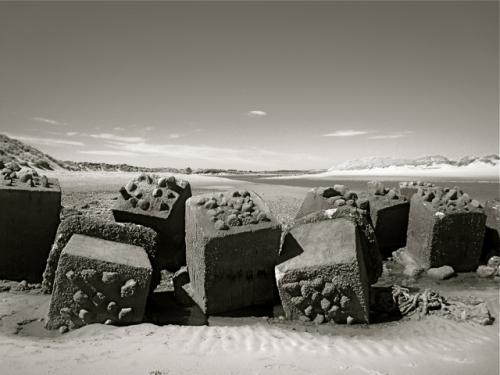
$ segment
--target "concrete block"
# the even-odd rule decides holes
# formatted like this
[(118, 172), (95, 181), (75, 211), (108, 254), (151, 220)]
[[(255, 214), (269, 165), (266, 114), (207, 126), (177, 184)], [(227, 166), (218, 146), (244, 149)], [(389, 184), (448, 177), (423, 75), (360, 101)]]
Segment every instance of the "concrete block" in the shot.
[(94, 323), (115, 324), (119, 325), (142, 322), (152, 274), (152, 268), (145, 250), (141, 247), (75, 234), (70, 239), (60, 256), (56, 274), (54, 290), (52, 294), (46, 326), (49, 330), (65, 326), (71, 329)]
[(406, 239), (408, 222), (409, 208), (409, 203), (404, 197), (400, 196), (393, 190), (389, 190), (386, 194), (374, 195), (370, 194), (368, 198), (369, 202), (369, 207), (370, 219), (374, 228), (380, 252), (385, 257), (391, 256), (392, 252), (398, 250), (406, 245)]
[(59, 215), (61, 207), (61, 192), (58, 181), (54, 179), (48, 179), (44, 176), (40, 177), (35, 173), (24, 173), (18, 178), (18, 172), (5, 172), (8, 168), (4, 168), (0, 182), (0, 278), (21, 281), (38, 282), (42, 281), (42, 275), (47, 259), (59, 222)]
[(297, 219), (318, 211), (336, 208), (347, 205), (347, 206), (358, 207), (357, 203), (358, 195), (350, 190), (344, 185), (335, 185), (332, 187), (320, 187), (314, 188), (308, 191), (300, 208), (295, 217)]
[[(158, 251), (159, 241), (159, 235), (152, 229), (139, 225), (127, 223), (117, 223), (93, 217), (83, 216), (71, 216), (62, 221), (57, 230), (55, 239), (46, 262), (45, 270), (43, 274), (42, 291), (47, 294), (52, 293), (55, 275), (61, 252), (65, 247), (70, 239), (75, 234), (80, 234), (116, 242), (138, 246), (145, 249), (151, 263), (155, 265), (156, 255)], [(154, 266), (153, 279), (151, 285), (153, 290), (160, 281), (160, 274), (159, 267)]]
[(473, 271), (477, 268), (481, 254), (485, 230), (486, 215), (477, 201), (471, 199), (457, 188), (438, 188), (421, 189), (411, 198), (406, 248), (410, 256), (424, 268), (434, 268), (446, 265), (451, 266), (457, 272)]
[(287, 318), (320, 323), (331, 321), (339, 323), (369, 322), (369, 281), (365, 259), (366, 250), (364, 246), (363, 236), (358, 227), (353, 221), (343, 218), (311, 222), (297, 225), (288, 233), (284, 248), (285, 252), (299, 254), (276, 266), (275, 270), (278, 288), (284, 311)]
[(205, 314), (216, 314), (255, 305), (272, 303), (276, 295), (275, 290), (274, 267), (277, 262), (281, 232), (280, 227), (261, 198), (253, 192), (240, 191), (211, 194), (194, 197), (188, 200), (186, 206), (186, 256), (193, 298)]
[(481, 262), (485, 262), (493, 256), (500, 256), (500, 200), (490, 200), (485, 203), (484, 211), (487, 216), (485, 233), (483, 249), (481, 258)]
[(399, 183), (399, 194), (404, 197), (409, 201), (410, 201), (413, 195), (417, 192), (419, 188), (427, 188), (436, 186), (432, 183), (419, 181), (404, 181)]
[(125, 186), (120, 189), (120, 195), (112, 210), (115, 221), (120, 222), (128, 222), (142, 225), (152, 228), (160, 234), (160, 250), (157, 257), (157, 261), (160, 267), (175, 271), (185, 264), (185, 202), (191, 195), (191, 187), (187, 181), (177, 179), (173, 176), (169, 177), (156, 178), (146, 174), (142, 174), (137, 178), (132, 180)]

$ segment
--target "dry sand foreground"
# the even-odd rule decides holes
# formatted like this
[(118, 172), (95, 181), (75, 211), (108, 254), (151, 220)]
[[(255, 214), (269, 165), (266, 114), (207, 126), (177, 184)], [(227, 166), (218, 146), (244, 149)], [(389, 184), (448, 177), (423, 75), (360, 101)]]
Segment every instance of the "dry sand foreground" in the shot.
[[(270, 318), (211, 318), (208, 326), (182, 326), (174, 325), (158, 326), (148, 323), (126, 327), (91, 325), (61, 336), (56, 332), (47, 333), (38, 319), (44, 316), (50, 297), (31, 292), (0, 292), (0, 374), (134, 374), (388, 374), (499, 374), (499, 306), (498, 283), (486, 283), (473, 277), (459, 275), (458, 279), (431, 283), (432, 288), (445, 295), (473, 295), (487, 300), (491, 313), (496, 319), (492, 326), (481, 326), (469, 323), (460, 323), (436, 317), (428, 317), (421, 320), (405, 319), (395, 322), (352, 327), (331, 325), (293, 324)], [(104, 209), (111, 204), (117, 188), (135, 174), (122, 173), (58, 174), (65, 193), (62, 204), (86, 207)], [(281, 221), (287, 221), (296, 211), (306, 189), (273, 185), (242, 183), (262, 195)], [(237, 181), (212, 177), (188, 176), (195, 193), (208, 189), (223, 189), (239, 185)], [(460, 283), (462, 276), (469, 281)]]

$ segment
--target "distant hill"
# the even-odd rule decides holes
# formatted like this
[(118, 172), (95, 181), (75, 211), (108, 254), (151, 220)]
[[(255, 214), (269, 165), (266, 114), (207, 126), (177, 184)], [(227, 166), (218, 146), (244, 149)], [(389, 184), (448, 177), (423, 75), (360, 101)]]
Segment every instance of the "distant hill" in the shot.
[(3, 164), (10, 161), (14, 161), (23, 166), (33, 167), (44, 170), (57, 170), (84, 171), (113, 171), (136, 172), (170, 172), (175, 173), (184, 172), (186, 171), (173, 168), (152, 168), (132, 166), (127, 164), (118, 164), (100, 163), (82, 162), (64, 161), (58, 160), (25, 143), (7, 136), (0, 134), (0, 168), (3, 168)]
[(480, 157), (476, 156), (465, 156), (457, 160), (452, 160), (440, 155), (433, 155), (412, 159), (389, 157), (373, 157), (357, 159), (345, 162), (334, 166), (329, 169), (329, 171), (344, 171), (367, 170), (383, 168), (405, 167), (412, 168), (419, 167), (427, 169), (440, 168), (447, 166), (460, 167), (465, 167), (474, 164), (484, 164), (492, 166), (498, 166), (500, 158), (499, 155), (488, 155)]

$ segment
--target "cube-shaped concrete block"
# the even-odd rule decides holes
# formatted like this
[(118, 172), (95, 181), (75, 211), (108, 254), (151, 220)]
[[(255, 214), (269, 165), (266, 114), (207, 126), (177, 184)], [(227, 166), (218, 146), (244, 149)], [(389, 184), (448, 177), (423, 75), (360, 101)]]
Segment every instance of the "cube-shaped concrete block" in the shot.
[(278, 289), (287, 319), (297, 319), (319, 323), (330, 321), (340, 323), (369, 322), (369, 283), (366, 267), (362, 236), (356, 224), (349, 220), (342, 218), (308, 223), (294, 227), (288, 234), (284, 250), (285, 252), (298, 253), (298, 255), (276, 266), (275, 270)]
[(357, 203), (358, 195), (350, 190), (344, 185), (335, 185), (332, 187), (322, 187), (314, 188), (308, 191), (300, 208), (295, 217), (297, 219), (318, 211), (340, 207), (345, 205), (350, 206), (357, 207)]
[(59, 222), (59, 216), (61, 205), (61, 192), (58, 181), (54, 179), (48, 179), (44, 176), (40, 177), (35, 173), (17, 173), (5, 168), (2, 173), (5, 172), (0, 180), (0, 279), (25, 280), (32, 282), (40, 282), (46, 262)]
[(140, 247), (76, 234), (72, 236), (60, 256), (56, 274), (55, 284), (50, 304), (46, 328), (53, 329), (65, 326), (71, 329), (80, 327), (87, 324), (95, 323), (116, 324), (120, 325), (141, 322), (143, 318), (152, 272), (152, 268), (146, 252)]
[(380, 252), (385, 257), (391, 256), (392, 252), (398, 250), (406, 245), (406, 239), (408, 222), (409, 208), (409, 202), (403, 197), (397, 195), (387, 194), (385, 195), (369, 195), (369, 209), (371, 221), (374, 228)]
[(205, 314), (214, 314), (234, 310), (250, 306), (271, 303), (276, 296), (275, 289), (274, 269), (279, 251), (281, 231), (280, 227), (261, 198), (254, 193), (242, 191), (209, 194), (195, 197), (188, 200), (186, 206), (186, 254), (191, 288), (194, 300)]
[(481, 261), (485, 263), (493, 256), (500, 256), (500, 200), (492, 200), (486, 202), (484, 209), (487, 216), (483, 250)]
[(148, 174), (142, 174), (137, 178), (131, 181), (125, 186), (120, 189), (120, 195), (117, 202), (112, 210), (116, 222), (128, 222), (142, 225), (152, 228), (160, 234), (160, 250), (157, 257), (157, 261), (160, 267), (175, 271), (185, 264), (185, 202), (191, 195), (191, 187), (187, 181), (177, 179), (173, 176), (156, 179)]
[(435, 268), (447, 265), (459, 272), (474, 271), (478, 266), (484, 238), (486, 217), (478, 202), (469, 198), (467, 194), (463, 194), (459, 189), (453, 189), (432, 188), (430, 189), (421, 189), (411, 198), (407, 237), (407, 253), (424, 268)]
[[(152, 229), (140, 225), (128, 223), (117, 223), (100, 218), (89, 216), (78, 216), (70, 216), (62, 221), (57, 230), (56, 237), (46, 261), (46, 266), (43, 274), (42, 291), (47, 294), (52, 293), (55, 276), (57, 267), (61, 253), (73, 235), (79, 234), (137, 246), (144, 248), (152, 264), (156, 264), (156, 256), (158, 251), (159, 241), (159, 235)], [(153, 289), (159, 284), (161, 276), (158, 267), (154, 267), (153, 280), (150, 287)]]

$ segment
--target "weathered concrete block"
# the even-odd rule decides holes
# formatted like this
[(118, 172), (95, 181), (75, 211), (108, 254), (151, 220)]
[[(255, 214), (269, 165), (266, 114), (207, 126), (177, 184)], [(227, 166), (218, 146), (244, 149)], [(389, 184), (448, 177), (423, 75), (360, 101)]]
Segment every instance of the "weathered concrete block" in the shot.
[(186, 256), (193, 298), (205, 314), (212, 314), (224, 312), (255, 305), (270, 303), (275, 299), (274, 267), (277, 262), (281, 232), (280, 227), (261, 198), (254, 193), (242, 191), (197, 196), (188, 200), (186, 206)]
[(48, 179), (44, 176), (40, 177), (34, 171), (25, 173), (18, 179), (17, 172), (4, 168), (0, 182), (0, 278), (21, 281), (38, 282), (42, 281), (42, 275), (46, 262), (59, 222), (59, 216), (61, 205), (61, 192), (58, 181), (54, 179)]
[(483, 250), (481, 258), (481, 262), (486, 262), (490, 257), (500, 255), (500, 200), (492, 200), (486, 202), (484, 209), (487, 216)]
[(287, 319), (297, 319), (319, 323), (334, 321), (338, 323), (369, 322), (369, 281), (365, 259), (367, 249), (363, 248), (362, 234), (355, 223), (345, 218), (332, 219), (300, 224), (291, 229), (285, 240), (284, 252), (298, 255), (276, 266), (275, 270), (278, 289)]
[(419, 188), (427, 188), (436, 186), (432, 183), (419, 181), (404, 181), (399, 183), (399, 191), (400, 195), (404, 197), (409, 201), (410, 201), (413, 195), (417, 192)]
[(146, 252), (141, 247), (75, 234), (70, 239), (60, 256), (56, 274), (55, 284), (50, 304), (46, 327), (50, 329), (56, 329), (62, 326), (66, 326), (70, 329), (93, 323), (118, 324), (126, 324), (142, 322), (152, 274), (152, 268)]
[(167, 178), (163, 177), (158, 179), (146, 174), (142, 174), (137, 178), (131, 181), (125, 186), (120, 189), (120, 196), (112, 211), (116, 222), (128, 222), (142, 225), (152, 228), (160, 234), (160, 250), (157, 257), (157, 261), (160, 267), (175, 271), (185, 264), (185, 202), (191, 195), (191, 187), (187, 181), (177, 179), (172, 176)]
[(154, 266), (159, 244), (159, 235), (152, 229), (139, 225), (127, 223), (116, 223), (93, 217), (83, 216), (71, 216), (62, 221), (57, 230), (54, 243), (46, 260), (46, 266), (43, 275), (42, 291), (47, 294), (52, 293), (55, 275), (60, 255), (70, 239), (75, 234), (80, 234), (112, 241), (138, 246), (145, 249), (151, 262), (154, 267), (153, 280), (151, 284), (153, 289), (160, 281), (160, 274), (159, 267)]
[[(391, 256), (392, 252), (406, 245), (406, 239), (408, 222), (409, 208), (409, 203), (405, 198), (401, 196), (393, 189), (387, 190), (382, 186), (376, 195), (370, 194), (368, 198), (369, 204), (370, 219), (374, 228), (380, 252), (383, 256), (387, 257)], [(381, 184), (379, 181), (377, 184)]]
[(478, 202), (470, 199), (467, 194), (462, 193), (458, 188), (449, 189), (437, 188), (421, 189), (411, 198), (407, 238), (407, 252), (423, 267), (427, 269), (448, 265), (458, 272), (472, 271), (477, 268), (481, 254), (485, 229), (486, 216)]
[(312, 213), (323, 210), (345, 206), (358, 207), (357, 203), (358, 195), (350, 190), (344, 185), (335, 185), (332, 187), (320, 187), (311, 189), (307, 192), (303, 202), (295, 218), (298, 219)]

